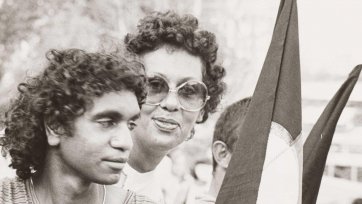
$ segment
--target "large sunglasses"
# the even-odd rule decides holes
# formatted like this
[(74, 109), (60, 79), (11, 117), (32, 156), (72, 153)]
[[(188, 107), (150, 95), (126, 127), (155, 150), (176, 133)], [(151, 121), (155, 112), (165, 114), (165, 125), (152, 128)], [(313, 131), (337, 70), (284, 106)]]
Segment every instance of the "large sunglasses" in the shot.
[(192, 112), (201, 110), (209, 99), (208, 92), (207, 88), (205, 84), (201, 82), (193, 80), (187, 81), (183, 83), (174, 89), (170, 89), (167, 80), (160, 76), (151, 76), (147, 78), (148, 83), (147, 84), (147, 91), (146, 104), (151, 105), (158, 105), (168, 96), (169, 92), (175, 92), (177, 97), (178, 102), (181, 108), (187, 111), (192, 111)]

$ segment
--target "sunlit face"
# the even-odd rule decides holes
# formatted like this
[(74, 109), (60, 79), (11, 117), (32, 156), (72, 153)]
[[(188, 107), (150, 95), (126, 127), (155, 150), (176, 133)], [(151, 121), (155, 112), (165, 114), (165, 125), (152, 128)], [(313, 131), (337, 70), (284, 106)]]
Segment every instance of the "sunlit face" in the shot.
[(135, 94), (126, 90), (122, 90), (124, 91), (107, 93), (99, 98), (94, 99), (92, 107), (74, 121), (73, 136), (64, 136), (60, 137), (59, 150), (62, 166), (61, 168), (68, 172), (70, 172), (87, 180), (93, 182), (105, 184), (115, 184), (119, 179), (120, 173), (129, 156), (130, 151), (133, 145), (130, 133), (130, 129), (134, 128), (134, 122), (139, 116), (139, 108)]
[[(132, 132), (135, 146), (133, 147), (139, 151), (146, 149), (153, 151), (168, 151), (177, 146), (184, 141), (189, 136), (191, 131), (197, 120), (201, 118), (202, 115), (200, 111), (192, 112), (181, 109), (175, 93), (169, 93), (167, 97), (158, 105), (149, 105), (145, 104), (142, 106), (140, 119), (136, 121), (137, 126)], [(170, 88), (173, 89), (188, 80), (193, 80), (202, 81), (202, 69), (203, 65), (201, 59), (182, 50), (177, 50), (171, 51), (164, 47), (157, 50), (147, 53), (143, 56), (144, 64), (147, 75), (160, 76), (166, 79)]]

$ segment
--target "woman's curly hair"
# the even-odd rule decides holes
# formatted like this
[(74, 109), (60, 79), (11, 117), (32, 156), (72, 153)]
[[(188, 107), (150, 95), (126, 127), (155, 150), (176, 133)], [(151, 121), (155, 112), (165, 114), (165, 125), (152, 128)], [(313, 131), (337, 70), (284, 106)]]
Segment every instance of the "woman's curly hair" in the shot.
[(210, 98), (204, 108), (204, 116), (202, 122), (207, 120), (209, 113), (215, 112), (217, 107), (220, 103), (221, 97), (225, 90), (225, 84), (222, 80), (225, 74), (225, 69), (220, 65), (216, 64), (218, 46), (214, 34), (210, 32), (198, 29), (198, 19), (191, 15), (178, 16), (175, 12), (169, 11), (165, 13), (156, 12), (140, 20), (136, 34), (127, 34), (124, 41), (128, 51), (140, 55), (157, 49), (165, 45), (171, 45), (177, 48), (183, 49), (193, 55), (198, 56), (201, 58), (204, 64), (203, 73), (203, 81), (207, 86)]
[(72, 126), (75, 119), (80, 116), (88, 109), (92, 106), (93, 99), (101, 96), (106, 93), (124, 90), (128, 90), (134, 92), (141, 107), (146, 95), (145, 89), (146, 79), (143, 66), (140, 62), (133, 60), (128, 60), (110, 55), (99, 53), (88, 53), (82, 50), (76, 49), (69, 49), (61, 51), (53, 50), (48, 51), (46, 56), (49, 61), (48, 65), (43, 73), (37, 77), (31, 78), (25, 83), (21, 83), (18, 87), (19, 95), (12, 103), (10, 107), (5, 114), (5, 136), (0, 138), (0, 145), (3, 146), (2, 153), (8, 152), (12, 158), (10, 166), (15, 169), (19, 178), (26, 179), (30, 177), (33, 171), (42, 170), (47, 149), (46, 128), (49, 128), (59, 134), (70, 136), (72, 135)]

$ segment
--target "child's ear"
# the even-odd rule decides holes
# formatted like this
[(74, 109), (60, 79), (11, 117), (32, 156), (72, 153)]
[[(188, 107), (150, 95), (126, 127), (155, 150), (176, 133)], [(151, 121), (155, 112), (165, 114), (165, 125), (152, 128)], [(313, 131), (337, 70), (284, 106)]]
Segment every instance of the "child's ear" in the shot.
[(227, 168), (231, 158), (231, 153), (228, 148), (226, 144), (223, 142), (218, 140), (214, 142), (212, 146), (212, 153), (215, 160), (218, 166), (225, 168)]
[(45, 124), (45, 128), (47, 139), (48, 145), (51, 146), (58, 146), (60, 142), (60, 137), (61, 137), (60, 133), (56, 130), (53, 130), (52, 128)]

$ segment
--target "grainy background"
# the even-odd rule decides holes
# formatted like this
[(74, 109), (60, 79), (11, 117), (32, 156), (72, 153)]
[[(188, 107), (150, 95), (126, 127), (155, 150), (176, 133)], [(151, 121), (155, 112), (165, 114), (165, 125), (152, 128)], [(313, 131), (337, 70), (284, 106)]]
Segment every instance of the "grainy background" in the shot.
[[(94, 51), (114, 48), (114, 42), (119, 42), (127, 32), (134, 30), (138, 20), (149, 12), (172, 9), (180, 13), (189, 13), (198, 17), (202, 28), (215, 32), (219, 42), (220, 52), (220, 60), (227, 69), (226, 81), (229, 88), (220, 109), (237, 100), (252, 94), (256, 82), (268, 48), (279, 4), (279, 0), (185, 0), (181, 1), (171, 0), (124, 0), (120, 1), (112, 0), (55, 0), (51, 1), (39, 0), (0, 0), (0, 113), (2, 118), (4, 109), (16, 92), (16, 85), (27, 76), (36, 74), (42, 69), (44, 62), (44, 53), (51, 48), (63, 48), (74, 47)], [(304, 0), (298, 2), (303, 106), (303, 132), (306, 136), (324, 107), (355, 65), (362, 63), (362, 0)], [(340, 120), (327, 163), (326, 176), (323, 180), (318, 203), (350, 203), (353, 198), (362, 196), (362, 85), (360, 80), (352, 94), (351, 99)], [(210, 178), (210, 154), (208, 150), (212, 135), (213, 126), (218, 114), (217, 112), (206, 124), (197, 127), (196, 137), (182, 146), (179, 151), (183, 152), (182, 157), (188, 162), (181, 164), (179, 168), (185, 168), (184, 175), (195, 166), (187, 166), (201, 159), (205, 164), (196, 168), (201, 180), (206, 183)], [(12, 171), (6, 168), (5, 160), (0, 159), (0, 177), (13, 176)]]

